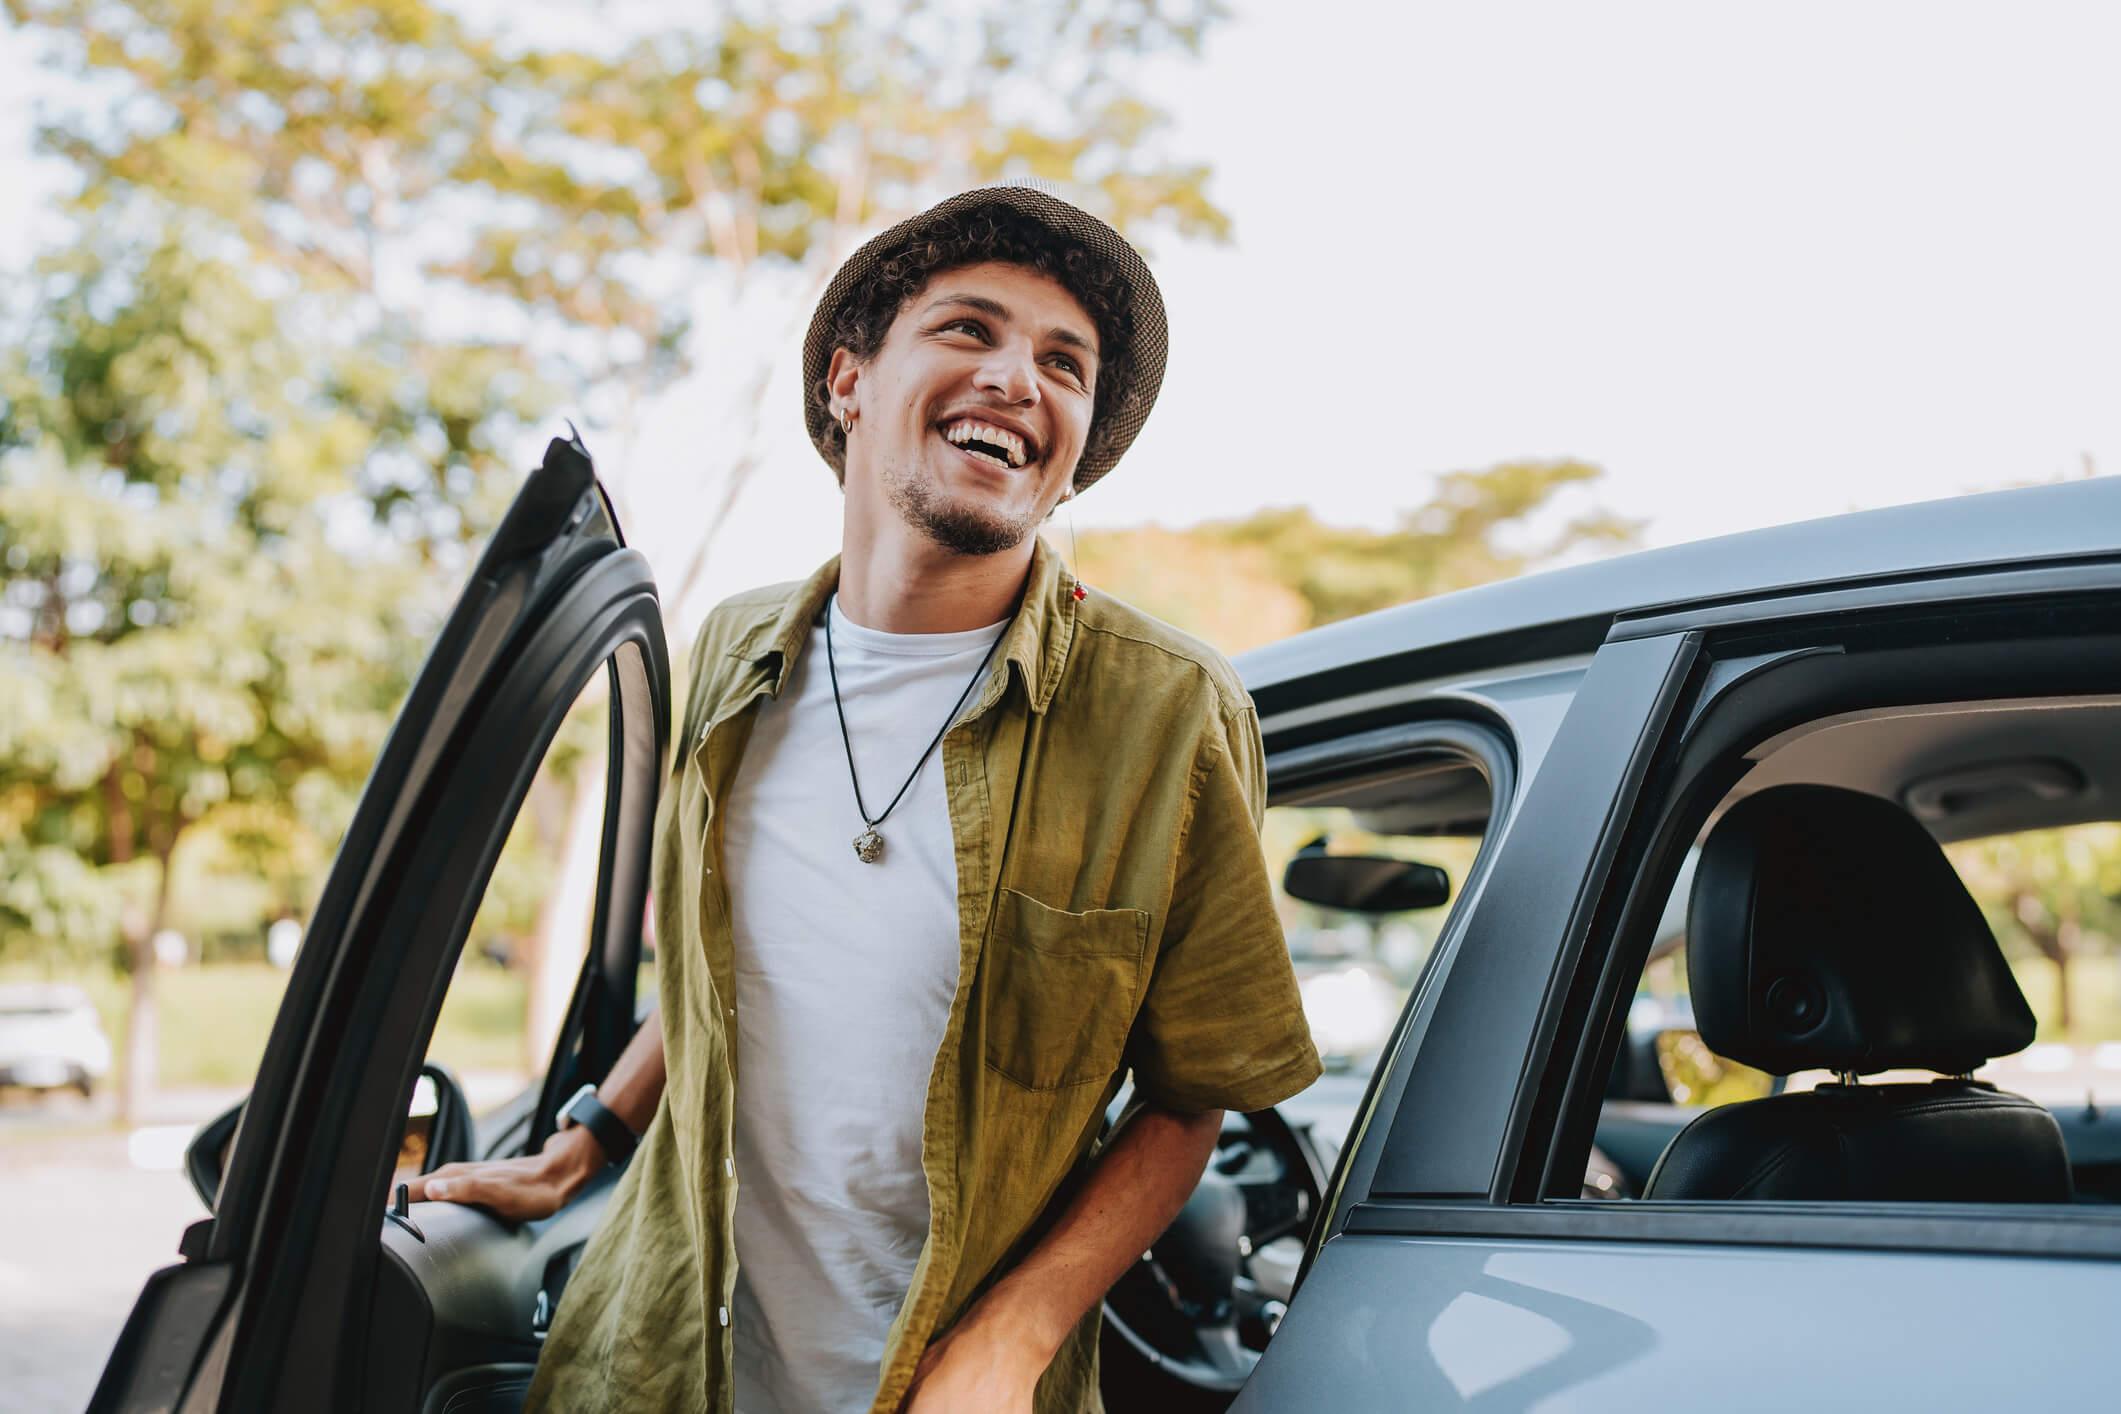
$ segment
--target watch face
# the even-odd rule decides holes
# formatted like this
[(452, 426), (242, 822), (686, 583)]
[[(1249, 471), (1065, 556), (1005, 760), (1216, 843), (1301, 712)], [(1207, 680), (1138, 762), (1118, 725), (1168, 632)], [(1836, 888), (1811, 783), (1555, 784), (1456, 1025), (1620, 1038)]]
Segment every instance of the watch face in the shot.
[(594, 1085), (584, 1085), (568, 1098), (560, 1109), (557, 1120), (558, 1127), (565, 1128), (579, 1122), (577, 1114), (585, 1097), (593, 1101), (595, 1094)]

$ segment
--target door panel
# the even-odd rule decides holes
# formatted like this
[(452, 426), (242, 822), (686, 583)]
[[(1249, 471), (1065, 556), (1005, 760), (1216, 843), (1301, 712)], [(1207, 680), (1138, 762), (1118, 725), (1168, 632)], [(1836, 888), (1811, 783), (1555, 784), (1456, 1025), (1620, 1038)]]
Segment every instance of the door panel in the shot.
[[(612, 688), (613, 749), (603, 894), (592, 951), (627, 957), (622, 990), (630, 990), (645, 890), (644, 850), (669, 723), (668, 661), (653, 582), (640, 555), (625, 548), (580, 443), (555, 441), (508, 512), (423, 668), (372, 774), (304, 941), (237, 1136), (210, 1226), (187, 1236), (188, 1267), (224, 1273), (225, 1299), (190, 1278), (184, 1315), (197, 1339), (147, 1341), (173, 1319), (167, 1295), (135, 1310), (143, 1340), (119, 1342), (94, 1408), (165, 1409), (173, 1369), (190, 1408), (221, 1410), (394, 1408), (406, 1369), (425, 1371), (427, 1347), (394, 1321), (388, 1342), (371, 1338), (370, 1314), (430, 1311), (444, 1342), (482, 1307), (477, 1284), (431, 1262), (384, 1261), (383, 1203), (405, 1110), (446, 986), (508, 828), (563, 716), (592, 674), (608, 672)], [(381, 1305), (378, 1271), (432, 1273), (439, 1285)], [(451, 1262), (503, 1263), (511, 1242), (467, 1231)], [(602, 997), (600, 1015), (631, 1014), (630, 998)]]
[(1419, 1409), (1766, 1410), (1891, 1407), (1930, 1411), (2110, 1409), (2114, 1392), (2106, 1362), (2086, 1355), (2104, 1347), (2106, 1316), (2121, 1299), (2121, 1269), (2095, 1262), (1793, 1248), (1343, 1236), (1329, 1243), (1232, 1411), (1315, 1409), (1322, 1380), (1341, 1414)]
[(1655, 740), (1697, 655), (1698, 641), (1684, 635), (1605, 647), (1594, 659), (1537, 774), (1530, 780), (1488, 879), (1450, 950), (1441, 979), (1392, 1061), (1395, 1075), (1372, 1096), (1372, 1111), (1391, 1116), (1388, 1127), (1359, 1120), (1356, 1133), (1368, 1131), (1347, 1166), (1354, 1193), (1483, 1196), (1508, 1179), (1496, 1172), (1509, 1130), (1525, 1123), (1515, 1104), (1547, 989), (1568, 946), (1582, 935), (1579, 896), (1602, 878), (1607, 820), (1632, 800), (1648, 743)]
[(540, 1222), (510, 1225), (480, 1210), (446, 1203), (422, 1203), (412, 1209), (415, 1231), (393, 1224), (382, 1230), (383, 1263), (377, 1281), (371, 1345), (389, 1354), (372, 1365), (366, 1401), (368, 1408), (407, 1411), (437, 1406), (452, 1398), (483, 1409), (479, 1400), (518, 1401), (533, 1369), (557, 1294), (599, 1224), (620, 1170), (608, 1168), (561, 1213)]

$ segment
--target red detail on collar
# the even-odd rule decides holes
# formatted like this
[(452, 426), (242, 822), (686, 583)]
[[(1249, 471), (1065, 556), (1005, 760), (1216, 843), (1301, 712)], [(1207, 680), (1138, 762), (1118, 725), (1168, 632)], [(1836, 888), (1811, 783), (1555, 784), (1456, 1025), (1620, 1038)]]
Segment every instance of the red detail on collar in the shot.
[(1072, 594), (1074, 599), (1079, 602), (1087, 599), (1087, 591), (1083, 585), (1079, 582), (1073, 587)]

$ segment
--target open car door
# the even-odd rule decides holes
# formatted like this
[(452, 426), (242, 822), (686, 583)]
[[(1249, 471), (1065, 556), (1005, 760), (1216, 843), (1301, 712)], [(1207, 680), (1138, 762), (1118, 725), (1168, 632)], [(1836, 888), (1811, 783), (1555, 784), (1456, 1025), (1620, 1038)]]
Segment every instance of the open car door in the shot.
[(212, 1215), (184, 1233), (180, 1262), (150, 1277), (113, 1351), (91, 1406), (92, 1411), (499, 1410), (519, 1404), (550, 1303), (545, 1285), (569, 1270), (610, 1184), (546, 1223), (512, 1227), (479, 1210), (422, 1204), (419, 1224), (385, 1217), (408, 1108), (444, 995), (503, 842), (563, 717), (595, 673), (609, 677), (610, 746), (600, 880), (590, 948), (564, 1046), (526, 1130), (526, 1147), (548, 1134), (554, 1092), (604, 1073), (630, 1034), (653, 818), (670, 721), (669, 663), (655, 588), (644, 559), (625, 545), (581, 443), (554, 439), (487, 547), (425, 663), (374, 767), (300, 951), (225, 1165)]

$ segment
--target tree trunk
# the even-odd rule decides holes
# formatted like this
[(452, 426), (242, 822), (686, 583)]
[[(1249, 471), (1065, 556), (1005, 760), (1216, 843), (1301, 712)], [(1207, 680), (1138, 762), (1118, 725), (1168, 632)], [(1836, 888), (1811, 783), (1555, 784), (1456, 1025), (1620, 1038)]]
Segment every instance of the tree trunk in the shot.
[(129, 1128), (137, 1124), (156, 1090), (159, 1033), (154, 984), (153, 927), (140, 927), (127, 939), (130, 968), (130, 998), (127, 1016), (126, 1053), (119, 1095), (119, 1120)]
[(119, 1118), (128, 1128), (138, 1123), (158, 1089), (159, 1028), (155, 985), (157, 966), (153, 942), (166, 924), (172, 881), (172, 862), (178, 829), (155, 830), (153, 844), (159, 870), (153, 904), (144, 922), (136, 919), (127, 939), (131, 973), (130, 1005), (128, 1010), (126, 1058), (119, 1095)]
[(2055, 923), (2045, 905), (2035, 895), (2021, 895), (2015, 902), (2014, 911), (2026, 935), (2044, 957), (2054, 964), (2056, 976), (2056, 1030), (2066, 1037), (2072, 1026), (2069, 979), (2070, 939), (2065, 934), (2072, 930), (2067, 922)]
[(2058, 946), (2053, 955), (2056, 969), (2057, 1023), (2061, 1038), (2066, 1039), (2070, 1036), (2073, 1026), (2069, 965), (2069, 952), (2067, 948)]

